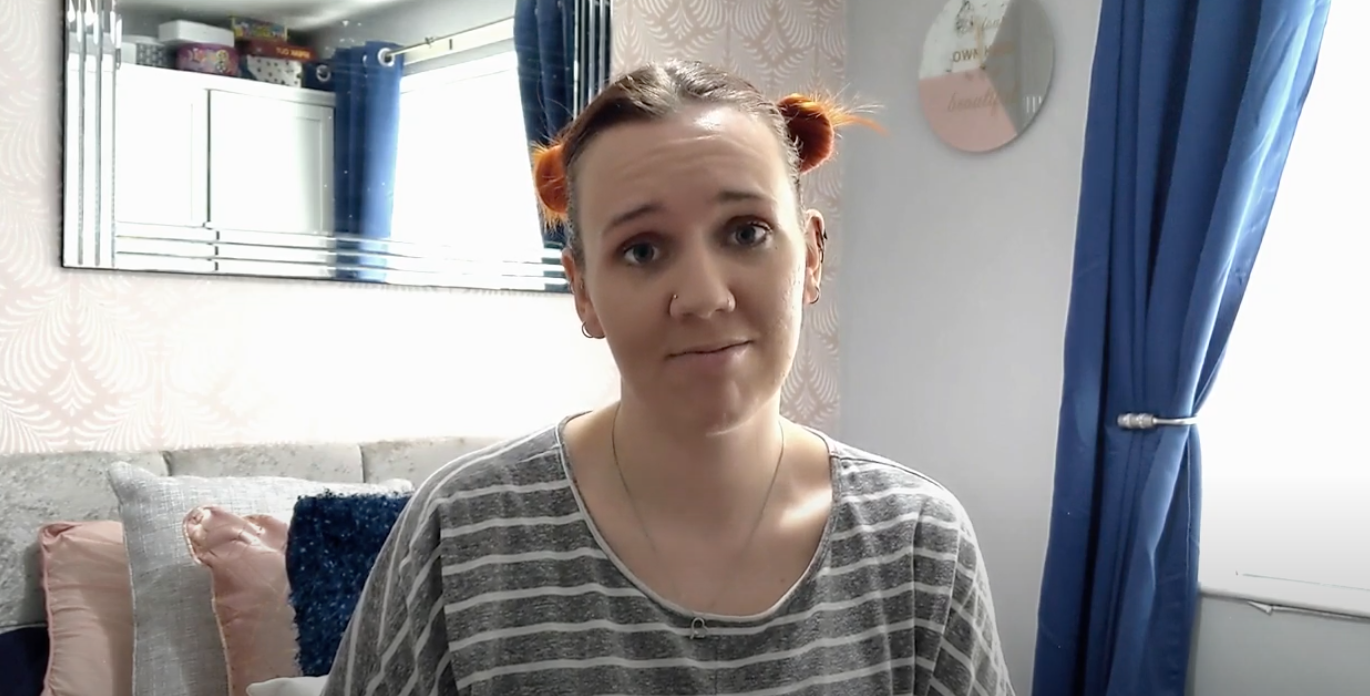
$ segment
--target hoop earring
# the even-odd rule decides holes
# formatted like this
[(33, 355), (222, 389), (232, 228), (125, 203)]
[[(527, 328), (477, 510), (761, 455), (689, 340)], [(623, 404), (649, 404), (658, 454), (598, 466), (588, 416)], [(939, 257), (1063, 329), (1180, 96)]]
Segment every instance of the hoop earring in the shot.
[(821, 288), (816, 288), (813, 300), (807, 304), (813, 305), (817, 304), (821, 297)]
[(597, 338), (590, 333), (586, 324), (582, 322), (581, 328), (581, 332), (584, 337), (588, 339), (592, 339)]

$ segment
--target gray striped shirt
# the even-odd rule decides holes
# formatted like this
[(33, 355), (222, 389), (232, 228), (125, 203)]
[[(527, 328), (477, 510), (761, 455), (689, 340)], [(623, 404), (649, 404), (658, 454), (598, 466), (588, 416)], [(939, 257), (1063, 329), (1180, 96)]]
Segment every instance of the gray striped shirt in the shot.
[(974, 532), (963, 508), (946, 489), (908, 468), (830, 440), (835, 502), (814, 563), (785, 600), (767, 614), (745, 619), (711, 618), (708, 637), (691, 640), (692, 618), (651, 599), (597, 541), (571, 482), (558, 426), (463, 457), (444, 467), (419, 487), (380, 554), (335, 659), (324, 696), (409, 696), (519, 694), (553, 696), (698, 694), (1012, 696), (996, 630), (990, 591)]

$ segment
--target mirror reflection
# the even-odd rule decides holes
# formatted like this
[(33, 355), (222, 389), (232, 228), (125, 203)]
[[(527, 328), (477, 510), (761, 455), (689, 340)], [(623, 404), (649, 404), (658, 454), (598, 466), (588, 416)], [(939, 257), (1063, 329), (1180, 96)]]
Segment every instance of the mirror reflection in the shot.
[(68, 12), (67, 213), (63, 264), (75, 267), (350, 280), (406, 284), (563, 290), (557, 234), (541, 225), (529, 167), (529, 144), (547, 141), (608, 77), (609, 0), (562, 2), (497, 0), (125, 0), (72, 6)]

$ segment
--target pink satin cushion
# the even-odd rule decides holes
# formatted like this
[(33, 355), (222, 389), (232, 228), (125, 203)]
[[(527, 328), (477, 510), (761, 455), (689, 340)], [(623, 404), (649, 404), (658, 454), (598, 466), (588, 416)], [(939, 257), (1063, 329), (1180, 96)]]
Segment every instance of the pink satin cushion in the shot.
[(214, 611), (224, 647), (231, 696), (247, 696), (247, 686), (272, 679), (299, 676), (294, 613), (289, 603), (285, 556), (288, 522), (265, 515), (239, 516), (217, 506), (201, 506), (191, 511), (184, 520), (184, 531), (193, 559), (210, 570)]
[(132, 689), (133, 612), (129, 566), (123, 540), (122, 524), (114, 521), (62, 522), (44, 525), (39, 531), (39, 549), (50, 643), (50, 657), (43, 696), (130, 696)]

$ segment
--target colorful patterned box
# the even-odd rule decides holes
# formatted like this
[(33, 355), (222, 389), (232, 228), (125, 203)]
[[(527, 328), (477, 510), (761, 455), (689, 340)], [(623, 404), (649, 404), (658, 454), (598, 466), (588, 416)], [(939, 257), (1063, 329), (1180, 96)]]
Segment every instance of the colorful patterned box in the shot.
[(236, 49), (229, 46), (206, 44), (186, 44), (178, 47), (176, 67), (178, 70), (235, 77), (239, 75), (239, 62)]
[(244, 18), (234, 17), (229, 20), (236, 41), (262, 41), (284, 43), (288, 41), (288, 32), (285, 26), (278, 24)]
[(236, 45), (241, 55), (283, 59), (305, 62), (313, 61), (317, 56), (312, 48), (271, 41), (255, 40), (239, 40)]

